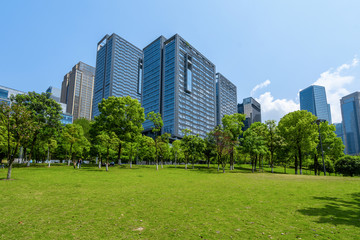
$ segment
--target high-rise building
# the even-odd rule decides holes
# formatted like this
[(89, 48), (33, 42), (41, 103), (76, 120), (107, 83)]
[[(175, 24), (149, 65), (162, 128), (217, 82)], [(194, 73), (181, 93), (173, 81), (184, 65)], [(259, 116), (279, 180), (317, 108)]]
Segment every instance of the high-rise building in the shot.
[(93, 112), (92, 117), (99, 115), (98, 105), (102, 100), (104, 98), (108, 98), (110, 96), (114, 96), (118, 97), (129, 96), (140, 101), (141, 101), (141, 87), (142, 65), (143, 51), (119, 36), (113, 33), (111, 36), (107, 35), (103, 37), (97, 46), (96, 69), (93, 102)]
[(13, 95), (15, 96), (19, 94), (26, 94), (26, 93), (21, 91), (6, 87), (2, 86), (0, 86), (0, 103), (3, 102), (4, 102), (9, 105), (11, 104), (10, 99), (11, 95)]
[(254, 122), (261, 122), (261, 106), (254, 98), (250, 97), (243, 99), (243, 103), (239, 104), (238, 105), (238, 113), (245, 114), (246, 116), (246, 118), (244, 122), (244, 126), (243, 131), (244, 131), (250, 127)]
[(344, 145), (345, 145), (344, 135), (343, 128), (343, 124), (341, 123), (334, 123), (335, 129), (336, 127), (335, 133), (337, 136), (337, 137), (341, 138)]
[[(216, 121), (216, 96), (215, 65), (211, 62), (197, 50), (181, 37), (177, 34), (168, 39), (161, 36), (144, 48), (144, 73), (142, 99), (142, 104), (146, 114), (152, 111), (161, 113), (164, 124), (162, 131), (164, 132), (171, 133), (173, 139), (183, 137), (182, 130), (187, 129), (191, 130), (192, 134), (198, 134), (202, 137), (205, 137), (207, 132), (211, 131), (215, 127)], [(151, 131), (151, 122), (144, 122), (144, 131)]]
[(59, 103), (62, 109), (62, 115), (61, 113), (62, 119), (60, 120), (63, 126), (67, 125), (65, 124), (69, 124), (73, 123), (73, 116), (69, 113), (65, 112), (67, 111), (67, 104), (63, 103), (60, 102), (61, 90), (58, 88), (51, 86), (46, 90), (47, 93), (51, 93), (51, 94), (50, 98), (54, 99), (57, 103)]
[(237, 89), (235, 85), (226, 78), (220, 73), (216, 73), (216, 101), (217, 125), (219, 125), (223, 122), (221, 122), (222, 118), (226, 115), (231, 115), (235, 113), (237, 113)]
[(360, 153), (360, 96), (360, 92), (355, 92), (346, 96), (345, 96), (340, 100), (341, 106), (342, 119), (344, 136), (345, 142), (345, 150), (346, 154), (355, 155)]
[(318, 119), (326, 120), (330, 124), (332, 123), (331, 116), (330, 106), (327, 102), (325, 87), (316, 85), (313, 85), (309, 87), (300, 91), (300, 109), (302, 110), (306, 110), (310, 112), (314, 115), (318, 117)]
[(94, 86), (94, 82), (95, 68), (82, 62), (80, 62), (74, 66), (70, 72), (65, 75), (62, 84), (60, 102), (67, 104), (66, 112), (72, 115), (74, 120), (81, 118), (91, 119), (92, 110), (92, 106)]

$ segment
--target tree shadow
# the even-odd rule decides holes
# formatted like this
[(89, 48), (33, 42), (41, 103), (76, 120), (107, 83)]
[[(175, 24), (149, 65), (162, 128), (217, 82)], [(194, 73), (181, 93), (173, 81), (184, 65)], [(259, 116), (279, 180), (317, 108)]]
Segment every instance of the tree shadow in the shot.
[(358, 227), (360, 228), (360, 193), (352, 193), (351, 196), (352, 200), (345, 200), (340, 198), (334, 197), (314, 197), (314, 199), (322, 201), (326, 201), (326, 205), (324, 207), (316, 208), (309, 208), (298, 210), (302, 214), (310, 216), (319, 216), (319, 220), (315, 222), (322, 223), (327, 223), (335, 225), (348, 225)]

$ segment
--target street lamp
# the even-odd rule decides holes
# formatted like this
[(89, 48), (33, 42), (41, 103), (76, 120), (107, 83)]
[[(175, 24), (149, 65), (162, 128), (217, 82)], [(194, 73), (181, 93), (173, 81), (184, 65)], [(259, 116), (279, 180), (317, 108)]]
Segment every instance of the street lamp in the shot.
[(325, 167), (324, 156), (322, 142), (320, 131), (320, 123), (322, 122), (326, 122), (326, 120), (322, 119), (317, 119), (316, 122), (318, 126), (319, 136), (321, 148), (322, 156), (323, 166), (324, 172), (324, 176), (326, 176), (326, 169)]

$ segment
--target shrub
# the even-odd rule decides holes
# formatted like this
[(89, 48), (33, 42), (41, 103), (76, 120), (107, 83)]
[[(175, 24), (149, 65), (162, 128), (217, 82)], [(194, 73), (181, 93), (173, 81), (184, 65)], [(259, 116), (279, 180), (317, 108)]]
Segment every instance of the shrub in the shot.
[(346, 176), (349, 176), (360, 175), (360, 157), (358, 156), (354, 156), (346, 155), (335, 162), (335, 171), (342, 174)]

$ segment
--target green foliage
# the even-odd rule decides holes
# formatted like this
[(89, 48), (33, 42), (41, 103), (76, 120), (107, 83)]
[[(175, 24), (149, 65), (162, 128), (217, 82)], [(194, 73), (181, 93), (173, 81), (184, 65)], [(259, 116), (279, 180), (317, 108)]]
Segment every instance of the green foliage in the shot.
[[(302, 174), (302, 162), (304, 154), (313, 152), (317, 145), (318, 141), (318, 135), (317, 126), (315, 123), (317, 117), (311, 113), (305, 110), (300, 110), (289, 113), (283, 117), (280, 121), (278, 126), (279, 134), (284, 140), (283, 142), (289, 146), (288, 148), (291, 152), (295, 158), (295, 172), (297, 175), (298, 164), (300, 168), (300, 174)], [(299, 160), (299, 165), (298, 162), (298, 158)]]
[(143, 130), (142, 124), (145, 120), (144, 111), (137, 99), (133, 99), (129, 96), (123, 97), (116, 97), (112, 96), (107, 99), (104, 99), (100, 102), (98, 107), (101, 115), (95, 117), (94, 127), (99, 131), (113, 132), (119, 140), (118, 143), (118, 161), (120, 162), (121, 153), (122, 147), (122, 143), (127, 142), (134, 142), (136, 138)]
[(336, 172), (340, 173), (346, 176), (349, 176), (360, 175), (360, 156), (355, 156), (345, 155), (345, 156), (341, 158), (335, 162), (335, 168)]
[(39, 128), (34, 124), (33, 119), (33, 113), (23, 106), (17, 103), (14, 103), (10, 106), (4, 104), (0, 104), (0, 121), (5, 131), (7, 143), (7, 160), (9, 165), (7, 179), (11, 179), (11, 173), (12, 165), (20, 147), (21, 142), (26, 139), (30, 132), (34, 131)]
[(78, 118), (80, 119), (76, 119), (73, 123), (74, 124), (80, 125), (82, 127), (84, 134), (84, 135), (90, 142), (90, 133), (91, 125), (91, 121), (85, 118)]
[(66, 143), (67, 150), (69, 151), (71, 159), (74, 161), (74, 155), (75, 155), (79, 158), (83, 158), (85, 153), (86, 152), (90, 150), (90, 145), (89, 141), (85, 138), (82, 127), (80, 125), (74, 124), (67, 124), (64, 128), (62, 132), (62, 136), (64, 143)]

